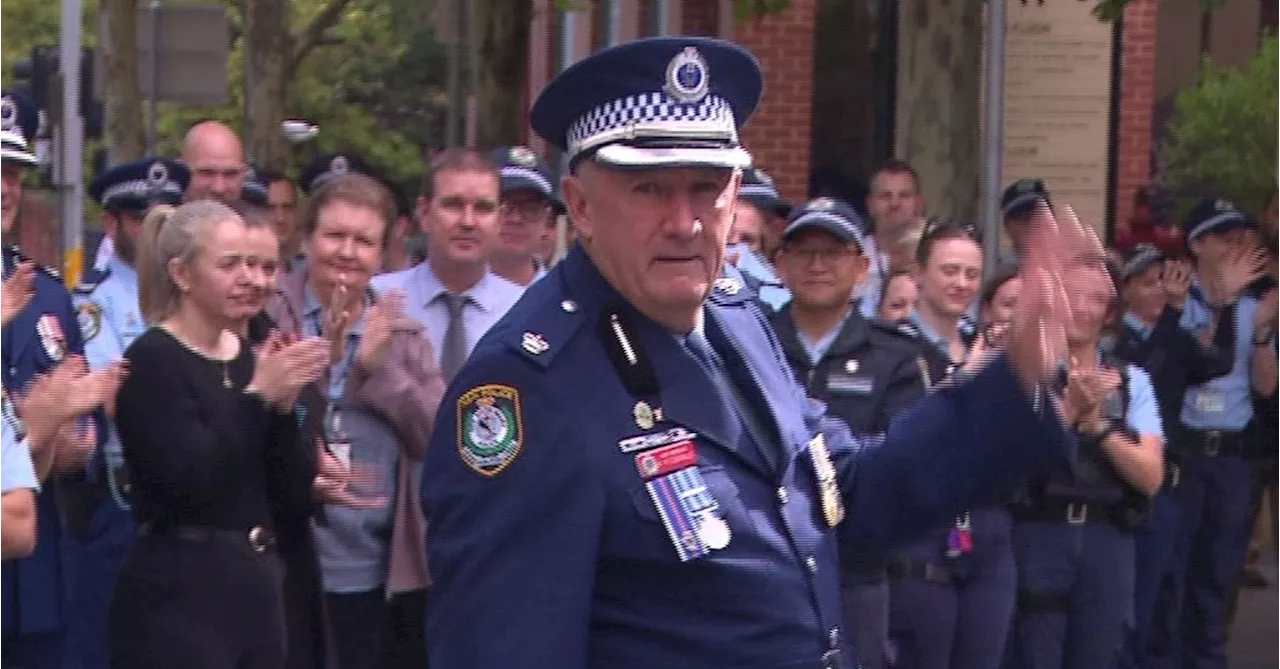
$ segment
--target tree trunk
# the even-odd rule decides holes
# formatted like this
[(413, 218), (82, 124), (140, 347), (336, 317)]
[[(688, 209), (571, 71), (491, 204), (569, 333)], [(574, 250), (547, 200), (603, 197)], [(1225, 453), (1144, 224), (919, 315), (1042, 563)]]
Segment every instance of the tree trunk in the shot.
[(899, 155), (912, 163), (919, 173), (928, 212), (968, 221), (976, 220), (979, 213), (980, 147), (981, 44), (983, 29), (981, 2), (949, 0), (907, 0), (901, 4), (898, 113)]
[(245, 66), (253, 83), (252, 89), (245, 92), (246, 118), (252, 118), (251, 133), (248, 138), (249, 154), (257, 165), (272, 170), (283, 169), (287, 160), (286, 145), (281, 129), (288, 92), (288, 81), (293, 69), (294, 42), (290, 28), (288, 0), (247, 0), (245, 20)]
[(532, 2), (528, 0), (486, 0), (474, 2), (475, 31), (479, 34), (479, 65), (477, 95), (477, 147), (493, 147), (520, 143), (523, 134), (524, 112), (524, 96), (528, 79), (528, 45), (533, 15)]
[(147, 150), (144, 109), (144, 96), (141, 84), (137, 52), (138, 34), (138, 0), (100, 0), (99, 61), (103, 85), (102, 98), (104, 103), (106, 148), (111, 165), (143, 158)]

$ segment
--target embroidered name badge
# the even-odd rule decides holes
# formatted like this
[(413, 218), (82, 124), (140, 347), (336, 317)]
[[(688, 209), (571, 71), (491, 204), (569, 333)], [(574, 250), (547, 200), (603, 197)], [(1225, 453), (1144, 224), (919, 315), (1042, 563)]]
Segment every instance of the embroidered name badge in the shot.
[(863, 394), (868, 394), (872, 392), (873, 388), (873, 379), (869, 376), (861, 376), (849, 374), (837, 373), (833, 373), (828, 378), (827, 387), (830, 392), (840, 393)]
[(714, 550), (719, 550), (728, 546), (732, 535), (729, 526), (720, 513), (719, 504), (712, 495), (698, 467), (692, 466), (652, 479), (645, 484), (679, 558), (683, 562), (699, 558)]
[(490, 384), (472, 388), (459, 398), (457, 408), (458, 451), (463, 462), (476, 473), (486, 477), (493, 477), (509, 466), (521, 451), (523, 440), (523, 430), (519, 390), (505, 385)]

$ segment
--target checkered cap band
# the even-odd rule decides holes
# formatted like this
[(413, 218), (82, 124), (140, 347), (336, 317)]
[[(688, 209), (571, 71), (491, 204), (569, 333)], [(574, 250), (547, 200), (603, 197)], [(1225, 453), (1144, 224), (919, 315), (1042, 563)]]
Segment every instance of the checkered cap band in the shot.
[(664, 92), (659, 91), (630, 96), (607, 103), (592, 110), (571, 125), (567, 133), (567, 148), (571, 157), (615, 141), (639, 138), (666, 138), (696, 141), (716, 141), (730, 143), (736, 146), (738, 137), (733, 112), (727, 100), (710, 94), (697, 103), (686, 104), (678, 102)]
[(545, 195), (549, 195), (553, 190), (551, 185), (547, 178), (535, 170), (527, 168), (511, 166), (506, 166), (501, 169), (501, 178), (520, 179), (529, 181), (535, 184), (540, 191)]
[(182, 191), (180, 185), (172, 181), (167, 181), (158, 187), (153, 187), (151, 183), (144, 179), (123, 181), (104, 190), (102, 197), (102, 204), (108, 204), (114, 199), (124, 197), (145, 199), (150, 198), (155, 192), (180, 195)]
[(821, 224), (825, 223), (837, 226), (848, 235), (849, 239), (855, 243), (859, 249), (864, 248), (865, 238), (858, 226), (843, 216), (827, 211), (812, 211), (803, 214), (788, 224), (783, 234), (784, 238), (797, 230), (817, 225), (825, 229), (830, 230), (829, 226)]
[(1229, 223), (1237, 223), (1245, 220), (1245, 216), (1241, 213), (1237, 211), (1225, 211), (1209, 218), (1192, 228), (1188, 234), (1188, 241), (1194, 240), (1212, 231), (1217, 228)]
[(1144, 272), (1156, 262), (1164, 259), (1164, 252), (1153, 246), (1148, 248), (1144, 248), (1127, 262), (1122, 269), (1122, 277), (1126, 279), (1130, 278), (1142, 272)]
[(745, 184), (739, 188), (739, 197), (763, 197), (773, 199), (779, 199), (779, 195), (775, 188), (764, 184)]

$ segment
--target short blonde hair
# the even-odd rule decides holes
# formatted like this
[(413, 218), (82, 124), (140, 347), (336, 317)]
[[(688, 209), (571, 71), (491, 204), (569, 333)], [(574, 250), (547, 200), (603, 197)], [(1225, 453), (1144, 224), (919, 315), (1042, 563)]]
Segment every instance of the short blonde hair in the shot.
[(149, 325), (157, 324), (176, 312), (181, 303), (182, 293), (170, 274), (169, 267), (172, 260), (189, 263), (203, 247), (210, 231), (216, 224), (225, 221), (243, 222), (236, 212), (223, 203), (213, 200), (200, 200), (175, 207), (164, 205), (154, 207), (146, 216), (138, 249), (137, 266), (140, 306), (144, 320)]

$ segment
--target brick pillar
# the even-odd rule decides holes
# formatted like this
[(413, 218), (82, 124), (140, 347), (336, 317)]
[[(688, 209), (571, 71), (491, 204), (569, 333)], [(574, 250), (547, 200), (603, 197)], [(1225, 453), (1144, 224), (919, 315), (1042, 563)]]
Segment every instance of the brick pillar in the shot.
[(760, 61), (764, 72), (764, 96), (756, 114), (745, 129), (744, 143), (754, 156), (756, 165), (772, 175), (783, 196), (794, 201), (801, 201), (807, 196), (810, 167), (811, 117), (813, 78), (813, 44), (816, 0), (791, 0), (789, 9), (758, 19), (750, 19), (734, 27), (733, 40), (752, 51)]
[(1115, 220), (1117, 224), (1128, 220), (1132, 213), (1135, 190), (1151, 182), (1152, 122), (1154, 109), (1155, 63), (1159, 0), (1133, 0), (1125, 9), (1122, 31), (1122, 67), (1118, 89), (1120, 97), (1117, 145)]

